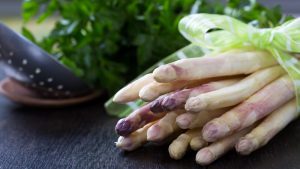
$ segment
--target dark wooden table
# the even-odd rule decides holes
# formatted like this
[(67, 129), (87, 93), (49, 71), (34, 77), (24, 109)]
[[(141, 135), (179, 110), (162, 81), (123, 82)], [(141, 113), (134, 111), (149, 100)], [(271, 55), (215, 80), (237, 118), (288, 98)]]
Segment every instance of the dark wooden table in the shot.
[[(114, 126), (117, 120), (116, 118), (110, 117), (106, 114), (103, 108), (104, 99), (99, 99), (79, 106), (57, 109), (42, 109), (21, 107), (0, 96), (0, 169), (18, 168), (22, 169), (26, 168), (30, 169), (59, 168), (65, 169), (70, 168), (76, 168), (80, 169), (91, 168), (111, 169), (118, 168), (143, 169), (170, 168), (174, 169), (187, 168), (201, 168), (201, 167), (194, 162), (195, 152), (189, 152), (184, 159), (177, 161), (171, 159), (168, 154), (167, 146), (147, 146), (132, 152), (123, 152), (114, 147), (114, 143), (117, 137), (114, 131)], [(202, 168), (216, 169), (230, 168), (231, 169), (293, 169), (300, 168), (300, 119), (290, 125), (282, 132), (278, 135), (265, 147), (249, 156), (240, 156), (233, 152), (229, 153), (211, 165)]]

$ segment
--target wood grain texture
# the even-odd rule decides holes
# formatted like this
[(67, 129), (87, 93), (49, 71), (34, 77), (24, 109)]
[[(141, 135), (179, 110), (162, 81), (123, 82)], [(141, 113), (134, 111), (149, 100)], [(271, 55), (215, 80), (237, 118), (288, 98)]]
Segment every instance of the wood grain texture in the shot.
[[(0, 168), (6, 169), (13, 168), (26, 168), (35, 169), (60, 168), (65, 169), (70, 168), (75, 169), (95, 168), (108, 169), (117, 168), (123, 169), (125, 168), (154, 169), (173, 168), (171, 169), (192, 168), (199, 169), (204, 168), (199, 166), (194, 162), (195, 152), (189, 152), (184, 159), (177, 161), (171, 159), (168, 154), (167, 145), (161, 147), (157, 146), (149, 145), (132, 152), (123, 152), (114, 147), (117, 136), (114, 132), (114, 126), (118, 119), (107, 116), (102, 107), (104, 100), (99, 99), (86, 104), (60, 109), (37, 109), (22, 107), (16, 105), (0, 96)], [(205, 168), (212, 169), (221, 169), (225, 168), (236, 169), (242, 168), (245, 169), (294, 169), (299, 168), (300, 162), (300, 121), (298, 120), (290, 125), (270, 142), (267, 146), (249, 156), (239, 156), (235, 152), (231, 152), (214, 163)]]

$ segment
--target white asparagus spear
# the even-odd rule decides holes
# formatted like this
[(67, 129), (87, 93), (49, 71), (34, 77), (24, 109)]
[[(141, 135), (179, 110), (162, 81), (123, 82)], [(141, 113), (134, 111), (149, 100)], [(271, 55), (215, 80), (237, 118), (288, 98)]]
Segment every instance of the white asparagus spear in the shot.
[(186, 152), (189, 148), (190, 141), (195, 137), (199, 135), (201, 135), (201, 128), (199, 128), (195, 129), (189, 130), (184, 133), (183, 133), (176, 138), (169, 146), (169, 153), (171, 157), (172, 158), (177, 160), (182, 158), (185, 154)]
[(183, 110), (177, 110), (168, 113), (148, 129), (147, 134), (147, 140), (149, 141), (153, 141), (157, 142), (161, 141), (169, 136), (175, 132), (180, 130), (176, 123), (176, 117), (180, 114), (184, 112)]
[(230, 79), (211, 81), (207, 83), (204, 83), (198, 86), (191, 88), (175, 91), (171, 93), (160, 97), (151, 103), (151, 111), (155, 113), (160, 112), (167, 112), (180, 108), (184, 108), (185, 103), (186, 101), (189, 97), (193, 97), (203, 93), (209, 92), (220, 89), (221, 88), (226, 87), (238, 82), (242, 78), (230, 78)]
[(199, 96), (189, 98), (186, 103), (185, 108), (188, 112), (198, 112), (202, 110), (211, 110), (231, 106), (235, 105), (243, 101), (265, 86), (285, 73), (284, 69), (279, 66), (276, 66), (268, 68), (256, 72), (250, 75), (244, 79), (237, 83), (227, 87), (221, 89), (198, 95)]
[(200, 131), (198, 135), (192, 138), (192, 140), (190, 142), (190, 146), (192, 150), (197, 151), (204, 147), (208, 145), (208, 142), (203, 139), (202, 135), (202, 131)]
[(118, 91), (113, 98), (113, 102), (121, 103), (125, 103), (128, 102), (133, 101), (139, 98), (139, 92), (144, 86), (149, 84), (152, 82), (154, 82), (153, 75), (151, 74), (147, 74), (142, 77), (134, 81), (127, 85), (123, 88)]
[(293, 99), (293, 100), (289, 102), (269, 115), (269, 116), (248, 134), (244, 137), (242, 137), (236, 145), (235, 147), (237, 152), (238, 152), (243, 155), (247, 155), (261, 147), (265, 145), (279, 132), (291, 122), (299, 116), (299, 112), (297, 110), (297, 106), (296, 99)]
[(165, 115), (167, 113), (161, 112), (163, 113), (157, 113), (155, 114), (150, 111), (150, 105), (148, 104), (146, 104), (134, 111), (126, 117), (119, 120), (116, 125), (115, 128), (116, 133), (121, 136), (126, 136), (130, 134), (138, 129), (143, 127), (145, 125), (150, 122), (155, 121)]
[(266, 116), (272, 112), (286, 103), (294, 97), (294, 87), (292, 82), (288, 75), (285, 75), (265, 87), (245, 101), (239, 105), (224, 114), (218, 118), (216, 118), (206, 124), (203, 128), (203, 138), (207, 141), (212, 142), (225, 136), (229, 135), (234, 132), (240, 130), (249, 126)]
[(189, 84), (194, 83), (190, 81), (184, 81), (169, 83), (159, 83), (154, 81), (154, 82), (144, 86), (139, 92), (139, 97), (143, 100), (149, 102), (154, 100), (160, 96), (162, 95), (178, 89), (182, 89), (183, 88)]
[(203, 79), (213, 77), (227, 76), (232, 75), (245, 74), (249, 74), (258, 70), (278, 64), (274, 58), (268, 52), (260, 51), (236, 51), (230, 52), (223, 53), (213, 57), (205, 57), (184, 59), (165, 65), (161, 66), (154, 70), (153, 74), (156, 81), (163, 83), (168, 82), (182, 80), (192, 80)]
[(201, 127), (206, 123), (211, 120), (217, 117), (218, 117), (224, 113), (229, 109), (227, 108), (222, 108), (224, 109), (220, 109), (209, 111), (203, 111), (196, 113), (191, 113), (187, 112), (180, 115), (176, 118), (176, 122), (179, 127), (183, 129), (191, 129)]
[(125, 137), (121, 136), (119, 137), (117, 143), (116, 141), (116, 145), (117, 147), (127, 151), (131, 151), (141, 146), (147, 142), (147, 132), (148, 128), (152, 126), (155, 122), (150, 122), (152, 123), (149, 123), (142, 128), (139, 129), (129, 135)]
[(226, 137), (213, 143), (208, 146), (204, 148), (199, 150), (196, 156), (196, 162), (201, 165), (207, 165), (213, 162), (223, 155), (227, 152), (234, 147), (235, 143), (237, 142), (239, 138), (243, 136), (250, 131), (253, 127), (249, 127), (234, 134)]

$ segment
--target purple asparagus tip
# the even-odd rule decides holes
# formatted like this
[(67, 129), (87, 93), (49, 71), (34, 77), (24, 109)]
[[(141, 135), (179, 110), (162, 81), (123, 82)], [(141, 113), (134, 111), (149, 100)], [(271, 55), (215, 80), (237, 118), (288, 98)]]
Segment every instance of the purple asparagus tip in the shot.
[(150, 110), (154, 113), (157, 113), (164, 112), (164, 111), (161, 105), (161, 99), (160, 99), (153, 101), (150, 106)]
[(171, 111), (175, 109), (176, 109), (177, 106), (176, 101), (174, 98), (167, 98), (166, 100), (165, 98), (161, 105), (162, 109), (166, 111)]
[(125, 136), (129, 135), (132, 131), (131, 130), (131, 123), (128, 121), (124, 119), (120, 119), (116, 125), (115, 128), (116, 133), (121, 136)]

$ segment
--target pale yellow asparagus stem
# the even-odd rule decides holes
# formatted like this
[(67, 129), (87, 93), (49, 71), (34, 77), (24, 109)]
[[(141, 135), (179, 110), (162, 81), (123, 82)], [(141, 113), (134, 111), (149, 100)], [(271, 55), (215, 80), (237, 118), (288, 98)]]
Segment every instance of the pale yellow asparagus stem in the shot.
[(196, 156), (196, 162), (201, 165), (207, 165), (213, 162), (219, 158), (221, 156), (227, 152), (234, 147), (235, 143), (237, 142), (239, 138), (243, 136), (250, 131), (253, 127), (249, 127), (234, 134), (226, 137), (213, 143), (208, 146), (204, 148), (199, 150)]
[(200, 131), (195, 137), (194, 136), (190, 142), (190, 146), (192, 150), (197, 151), (204, 147), (208, 145), (208, 142), (203, 139), (202, 135), (202, 131)]
[(116, 141), (116, 145), (117, 147), (127, 151), (131, 151), (137, 148), (138, 148), (147, 142), (147, 132), (148, 128), (152, 126), (155, 122), (150, 122), (152, 123), (149, 123), (142, 128), (139, 129), (129, 135), (125, 137), (121, 136), (119, 137), (117, 143)]
[(180, 89), (194, 87), (207, 82), (210, 79), (202, 79), (204, 80), (186, 81), (179, 81), (168, 83), (160, 83), (155, 81), (143, 87), (139, 92), (139, 97), (143, 100), (148, 102), (152, 101), (156, 99), (160, 96), (167, 93)]
[(139, 93), (139, 97), (143, 100), (149, 102), (154, 100), (160, 96), (167, 93), (180, 89), (184, 88), (186, 86), (192, 82), (186, 81), (179, 81), (181, 82), (167, 83), (163, 83), (153, 82), (145, 86), (141, 89)]
[(180, 115), (176, 118), (176, 122), (179, 127), (183, 129), (191, 129), (201, 127), (206, 123), (211, 120), (217, 117), (218, 117), (224, 113), (229, 109), (227, 108), (222, 108), (224, 109), (220, 109), (209, 111), (202, 111), (198, 113), (191, 113), (187, 112)]
[(237, 130), (241, 130), (251, 125), (262, 118), (266, 116), (290, 100), (294, 97), (294, 89), (293, 84), (290, 78), (286, 75), (285, 75), (265, 87), (245, 101), (239, 105), (229, 111), (225, 113), (221, 116), (207, 123), (203, 128), (203, 136), (206, 141), (212, 142), (225, 136), (229, 135)]
[(199, 129), (195, 129), (189, 130), (184, 133), (183, 133), (176, 138), (170, 145), (168, 150), (171, 157), (172, 158), (177, 160), (182, 158), (185, 154), (186, 152), (189, 148), (190, 141), (195, 137), (199, 135), (201, 135), (201, 129), (197, 128)]
[(135, 100), (139, 98), (139, 92), (144, 86), (149, 84), (153, 82), (154, 82), (153, 75), (151, 74), (147, 74), (142, 77), (132, 82), (117, 92), (113, 98), (113, 102), (122, 103), (130, 102)]
[(184, 112), (183, 110), (178, 110), (167, 113), (164, 117), (163, 117), (156, 123), (149, 128), (147, 132), (147, 140), (150, 141), (161, 141), (169, 136), (175, 132), (180, 130), (176, 123), (176, 117), (180, 114)]
[(279, 132), (285, 127), (293, 120), (297, 118), (299, 116), (299, 112), (297, 110), (297, 104), (295, 99), (294, 99), (272, 113), (261, 123), (248, 134), (244, 137), (242, 137), (236, 145), (236, 150), (241, 154), (246, 155), (251, 153), (252, 152), (265, 145)]
[(263, 68), (269, 67), (277, 64), (276, 60), (267, 52), (259, 51), (236, 51), (234, 52), (229, 52), (220, 54), (214, 57), (205, 57), (184, 59), (165, 65), (161, 66), (154, 70), (153, 74), (156, 81), (161, 82), (168, 82), (182, 80), (190, 80), (203, 79), (213, 77), (228, 76), (232, 75), (245, 74), (249, 74)]
[(206, 93), (201, 94), (195, 97), (192, 97), (187, 100), (185, 107), (186, 110), (190, 112), (198, 112), (202, 110), (211, 110), (231, 106), (235, 105), (243, 101), (265, 86), (285, 73), (284, 69), (279, 66), (276, 66), (268, 68), (256, 72), (250, 75), (244, 79), (237, 83), (227, 87), (217, 90)]

